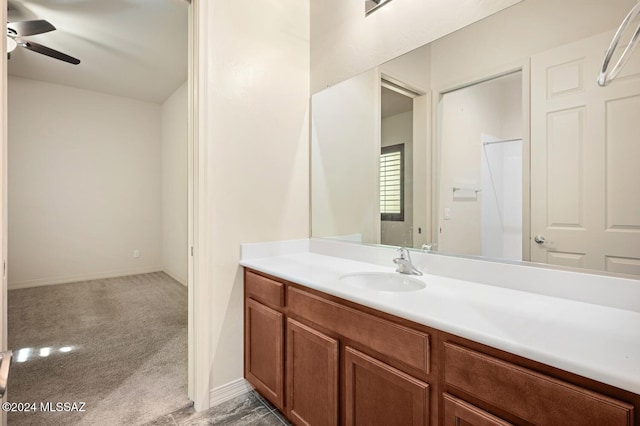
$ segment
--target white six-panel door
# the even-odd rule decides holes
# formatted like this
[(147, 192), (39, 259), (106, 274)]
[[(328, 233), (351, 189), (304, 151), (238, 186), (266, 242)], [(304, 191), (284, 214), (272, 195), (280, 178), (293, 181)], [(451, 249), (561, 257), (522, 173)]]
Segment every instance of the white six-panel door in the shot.
[[(531, 261), (614, 272), (640, 275), (640, 51), (636, 53), (619, 78), (605, 88), (598, 86), (596, 80), (606, 50), (614, 33), (606, 33), (553, 49), (531, 57)], [(544, 238), (544, 242), (535, 242), (536, 235)]]

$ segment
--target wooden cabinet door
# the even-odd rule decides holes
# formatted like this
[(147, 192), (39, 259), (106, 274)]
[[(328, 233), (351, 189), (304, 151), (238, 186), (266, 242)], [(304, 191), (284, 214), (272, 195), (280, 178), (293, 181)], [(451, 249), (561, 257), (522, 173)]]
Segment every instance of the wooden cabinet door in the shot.
[(429, 402), (429, 385), (415, 378), (350, 347), (345, 347), (345, 404), (346, 426), (427, 426), (429, 418), (428, 412)]
[(338, 426), (338, 369), (339, 345), (338, 341), (321, 333), (314, 329), (289, 318), (287, 324), (287, 413), (290, 420), (299, 425), (320, 426)]
[(507, 361), (449, 342), (444, 342), (445, 385), (466, 393), (503, 412), (509, 413), (531, 424), (539, 426), (634, 426), (634, 406), (626, 402), (615, 399), (540, 373)]
[(283, 361), (283, 337), (284, 331), (283, 314), (265, 306), (251, 299), (247, 299), (245, 311), (245, 377), (258, 391), (278, 408), (282, 410), (284, 406)]
[(464, 401), (447, 394), (443, 394), (444, 404), (444, 426), (512, 426), (512, 424), (498, 418)]

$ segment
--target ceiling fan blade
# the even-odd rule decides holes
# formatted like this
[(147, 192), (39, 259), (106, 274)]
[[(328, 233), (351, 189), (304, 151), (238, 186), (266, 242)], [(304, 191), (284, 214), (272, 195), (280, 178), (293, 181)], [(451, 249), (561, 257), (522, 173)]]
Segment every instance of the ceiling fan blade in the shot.
[(70, 63), (76, 65), (80, 63), (80, 60), (45, 46), (41, 45), (37, 43), (25, 40), (20, 39), (16, 39), (19, 45), (27, 49), (56, 59)]
[(16, 33), (12, 35), (21, 36), (27, 36), (40, 34), (52, 31), (56, 29), (52, 24), (45, 20), (31, 20), (29, 21), (23, 21), (11, 22), (6, 25), (10, 32), (12, 31)]

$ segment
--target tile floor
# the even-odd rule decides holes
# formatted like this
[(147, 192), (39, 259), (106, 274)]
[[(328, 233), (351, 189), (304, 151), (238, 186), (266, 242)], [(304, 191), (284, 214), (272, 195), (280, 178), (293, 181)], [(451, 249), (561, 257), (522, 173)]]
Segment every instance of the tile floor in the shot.
[(191, 426), (214, 425), (243, 426), (247, 425), (254, 426), (281, 426), (290, 424), (275, 408), (274, 406), (255, 392), (249, 392), (203, 412), (196, 412), (191, 406), (159, 418), (146, 424), (145, 426)]

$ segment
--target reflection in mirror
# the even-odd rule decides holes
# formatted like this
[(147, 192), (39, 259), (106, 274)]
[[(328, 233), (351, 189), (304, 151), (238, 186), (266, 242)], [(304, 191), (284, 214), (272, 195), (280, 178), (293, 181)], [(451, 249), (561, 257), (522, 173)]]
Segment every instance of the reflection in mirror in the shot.
[(376, 244), (380, 242), (379, 194), (378, 183), (379, 176), (378, 167), (380, 152), (380, 117), (379, 113), (380, 97), (380, 76), (375, 69), (350, 79), (314, 95), (312, 102), (311, 166), (312, 174), (312, 231), (314, 236), (335, 237), (349, 236), (350, 241), (356, 239), (364, 242)]
[(522, 141), (522, 71), (443, 94), (441, 101), (441, 132), (438, 227), (438, 238), (439, 250), (446, 252), (516, 260), (522, 260), (522, 192), (523, 172)]
[(375, 11), (382, 6), (386, 4), (392, 0), (365, 0), (365, 16), (366, 16)]
[[(363, 243), (406, 243), (417, 249), (428, 243), (444, 253), (480, 255), (498, 259), (515, 259), (616, 273), (640, 275), (640, 191), (635, 190), (640, 176), (637, 160), (640, 156), (640, 54), (636, 51), (618, 78), (603, 89), (596, 82), (605, 52), (621, 20), (637, 4), (636, 0), (527, 0), (313, 96), (312, 103), (312, 235), (318, 237), (356, 235)], [(408, 202), (413, 202), (410, 239), (406, 229), (389, 239), (380, 218), (380, 158), (382, 145), (402, 143), (400, 136), (385, 142), (388, 131), (380, 85), (381, 77), (424, 94), (413, 99), (411, 148), (413, 160), (405, 160), (405, 179), (412, 184), (412, 196), (405, 193), (405, 219)], [(629, 40), (622, 40), (618, 49), (624, 49)]]
[(413, 123), (413, 98), (391, 88), (387, 88), (383, 85), (381, 92), (381, 144), (380, 167), (380, 204), (381, 226), (381, 244), (407, 247), (413, 247), (412, 239), (413, 215)]
[[(427, 162), (427, 108), (428, 98), (417, 86), (413, 86), (397, 79), (397, 77), (409, 77), (398, 70), (383, 68), (381, 87), (381, 103), (380, 107), (381, 125), (380, 197), (381, 244), (404, 247), (420, 247), (427, 242), (428, 220), (426, 182), (425, 176), (429, 168)], [(393, 152), (402, 151), (400, 162), (394, 162)], [(402, 171), (399, 176), (393, 176), (396, 171)]]

